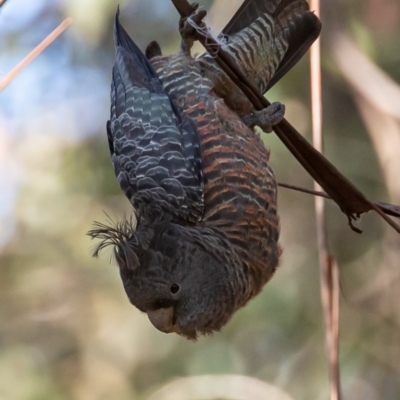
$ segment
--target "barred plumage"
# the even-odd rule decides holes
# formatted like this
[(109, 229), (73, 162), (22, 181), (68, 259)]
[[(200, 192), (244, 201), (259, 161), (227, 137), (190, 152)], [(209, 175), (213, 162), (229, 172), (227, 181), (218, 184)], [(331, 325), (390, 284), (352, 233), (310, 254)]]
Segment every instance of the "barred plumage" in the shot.
[(111, 95), (111, 120), (108, 126), (108, 133), (111, 155), (117, 177), (122, 189), (136, 210), (139, 219), (155, 218), (161, 213), (167, 213), (184, 222), (195, 222), (200, 220), (203, 212), (203, 192), (202, 162), (199, 150), (199, 141), (196, 127), (190, 119), (183, 117), (176, 109), (165, 92), (155, 73), (143, 55), (120, 25), (116, 22), (116, 60), (114, 68)]
[[(223, 50), (233, 58), (234, 62), (245, 75), (250, 82), (263, 94), (286, 74), (300, 59), (319, 35), (321, 27), (320, 21), (309, 9), (308, 3), (304, 0), (270, 0), (266, 1), (246, 0), (221, 33), (225, 40), (221, 40)], [(214, 82), (214, 92), (225, 100), (226, 104), (241, 116), (247, 115), (253, 111), (253, 106), (243, 94), (218, 66), (211, 55), (206, 53), (197, 59), (204, 74)]]
[[(235, 312), (259, 292), (277, 268), (280, 254), (276, 179), (269, 163), (269, 155), (258, 135), (243, 122), (241, 117), (253, 110), (250, 104), (208, 54), (193, 59), (185, 50), (171, 57), (163, 57), (157, 44), (152, 42), (146, 53), (152, 60), (147, 60), (120, 25), (117, 16), (115, 28), (116, 46), (116, 62), (113, 71), (111, 121), (107, 126), (111, 155), (118, 181), (134, 207), (138, 221), (137, 226), (122, 224), (123, 232), (118, 233), (118, 225), (110, 227), (110, 233), (102, 224), (90, 234), (101, 239), (100, 249), (110, 243), (115, 245), (117, 259), (125, 289), (132, 304), (148, 314), (150, 321), (163, 332), (176, 332), (189, 338), (219, 330)], [(306, 0), (246, 0), (224, 31), (228, 37), (224, 48), (235, 60), (240, 68), (262, 92), (270, 87), (277, 75), (284, 73), (300, 58), (319, 32), (319, 20), (309, 12)], [(134, 250), (134, 260), (128, 259)], [(126, 229), (132, 226), (131, 235)]]
[[(254, 296), (272, 275), (278, 263), (279, 253), (278, 243), (279, 225), (276, 209), (276, 200), (277, 190), (274, 174), (268, 162), (268, 153), (258, 135), (244, 125), (239, 116), (228, 108), (222, 100), (212, 93), (213, 82), (201, 75), (196, 65), (196, 61), (184, 54), (180, 53), (171, 57), (157, 57), (151, 60), (152, 64), (164, 87), (181, 113), (194, 121), (199, 135), (203, 166), (204, 182), (204, 214), (200, 226), (211, 226), (223, 232), (235, 246), (235, 250), (250, 271), (256, 271), (257, 278), (250, 287), (249, 297)], [(180, 79), (174, 79), (178, 75)]]

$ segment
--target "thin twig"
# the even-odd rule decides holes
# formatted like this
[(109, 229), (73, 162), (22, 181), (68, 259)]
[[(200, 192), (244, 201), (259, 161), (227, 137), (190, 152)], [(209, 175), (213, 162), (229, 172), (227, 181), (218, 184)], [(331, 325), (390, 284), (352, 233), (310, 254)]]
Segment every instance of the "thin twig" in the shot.
[(296, 191), (302, 192), (303, 193), (310, 194), (316, 196), (322, 197), (327, 199), (331, 199), (331, 197), (329, 195), (322, 191), (318, 190), (313, 190), (305, 188), (295, 185), (278, 182), (278, 186)]
[[(320, 273), (321, 299), (324, 315), (326, 336), (325, 336), (329, 367), (330, 383), (330, 400), (340, 400), (341, 396), (339, 364), (338, 361), (338, 335), (339, 325), (338, 280), (339, 273), (337, 265), (333, 258), (329, 255), (325, 216), (325, 201), (323, 197), (315, 197), (316, 224), (317, 232)], [(310, 50), (311, 70), (312, 125), (314, 147), (323, 154), (322, 115), (322, 95), (321, 72), (320, 47), (320, 39), (316, 39)], [(310, 0), (310, 8), (319, 16), (320, 14), (320, 0)], [(317, 191), (322, 187), (315, 181), (314, 186)]]
[[(333, 199), (326, 193), (322, 191), (309, 189), (295, 185), (285, 183), (281, 182), (278, 182), (278, 186), (292, 190), (312, 195), (322, 197), (331, 200)], [(375, 202), (374, 205), (380, 209), (386, 214), (400, 219), (400, 206), (382, 202)]]
[(0, 83), (0, 92), (5, 89), (12, 80), (27, 66), (39, 55), (56, 39), (72, 24), (72, 18), (67, 18), (55, 29), (37, 46), (18, 64), (4, 77)]

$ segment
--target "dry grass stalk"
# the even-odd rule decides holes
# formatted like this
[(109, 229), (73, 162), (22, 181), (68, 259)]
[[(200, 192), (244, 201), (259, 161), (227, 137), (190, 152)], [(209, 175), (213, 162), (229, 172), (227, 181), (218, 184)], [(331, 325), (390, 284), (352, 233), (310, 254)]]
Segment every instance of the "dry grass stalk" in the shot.
[[(325, 215), (325, 199), (316, 195), (315, 200), (316, 223), (320, 271), (321, 298), (324, 315), (326, 334), (325, 338), (329, 364), (330, 386), (330, 400), (337, 400), (341, 399), (340, 378), (338, 355), (339, 310), (339, 291), (338, 286), (339, 276), (339, 272), (337, 264), (329, 254), (327, 242), (327, 237)], [(322, 120), (322, 101), (320, 47), (320, 40), (318, 38), (311, 48), (310, 56), (311, 64), (311, 86), (312, 108), (312, 120), (313, 142), (315, 148), (322, 153), (323, 149)], [(310, 0), (310, 7), (319, 17), (320, 13), (320, 4), (319, 0)], [(316, 181), (314, 185), (316, 191), (320, 191), (321, 188)]]
[(55, 29), (35, 48), (18, 64), (4, 77), (0, 83), (0, 92), (5, 89), (12, 80), (53, 42), (72, 24), (72, 18), (67, 18)]

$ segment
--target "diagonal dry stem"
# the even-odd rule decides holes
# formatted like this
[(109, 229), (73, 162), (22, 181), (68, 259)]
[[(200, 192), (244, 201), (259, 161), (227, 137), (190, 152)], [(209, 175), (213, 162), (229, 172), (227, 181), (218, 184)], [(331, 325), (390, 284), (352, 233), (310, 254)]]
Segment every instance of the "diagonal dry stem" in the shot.
[(72, 24), (72, 18), (67, 18), (55, 29), (37, 46), (18, 64), (4, 77), (0, 83), (0, 92), (5, 89), (12, 80), (27, 66), (39, 55), (56, 39)]

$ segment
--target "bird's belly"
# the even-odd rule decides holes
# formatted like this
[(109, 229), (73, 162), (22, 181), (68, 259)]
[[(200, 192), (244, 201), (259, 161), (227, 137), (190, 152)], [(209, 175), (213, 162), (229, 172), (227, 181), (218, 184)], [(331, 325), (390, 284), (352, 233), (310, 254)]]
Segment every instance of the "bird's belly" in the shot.
[[(217, 228), (224, 231), (243, 259), (252, 268), (259, 272), (259, 281), (263, 284), (269, 279), (278, 262), (279, 256), (278, 240), (279, 234), (279, 221), (276, 210), (277, 192), (276, 179), (268, 161), (268, 153), (259, 136), (245, 125), (236, 113), (230, 110), (223, 101), (212, 92), (212, 81), (201, 76), (195, 63), (188, 57), (181, 55), (171, 57), (151, 60), (167, 94), (178, 108), (179, 112), (188, 116), (195, 122), (199, 136), (204, 177), (204, 208), (203, 224)], [(268, 266), (264, 261), (269, 259)]]

